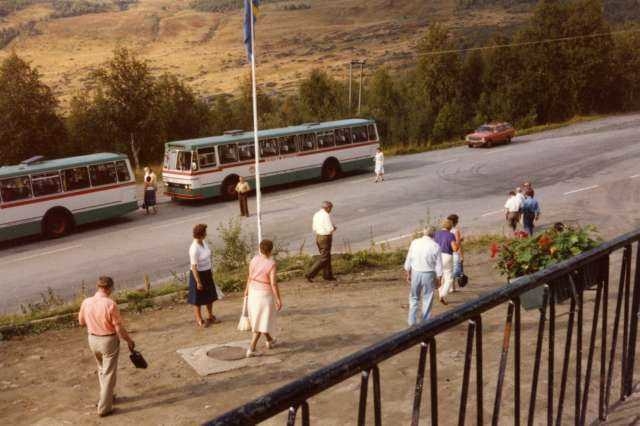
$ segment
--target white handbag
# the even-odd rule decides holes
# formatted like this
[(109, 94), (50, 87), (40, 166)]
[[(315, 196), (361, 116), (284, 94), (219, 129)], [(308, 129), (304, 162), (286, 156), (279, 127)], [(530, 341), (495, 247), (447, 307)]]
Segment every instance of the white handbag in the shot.
[(251, 330), (251, 326), (247, 312), (247, 297), (244, 297), (243, 307), (242, 312), (237, 328), (240, 331), (249, 331)]

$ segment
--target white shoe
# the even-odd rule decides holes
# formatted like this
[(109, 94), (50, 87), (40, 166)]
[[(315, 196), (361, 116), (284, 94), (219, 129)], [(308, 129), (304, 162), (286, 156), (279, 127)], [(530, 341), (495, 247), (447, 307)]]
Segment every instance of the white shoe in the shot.
[(274, 338), (269, 342), (270, 341), (266, 341), (265, 345), (267, 349), (273, 349), (275, 346), (277, 342), (278, 341)]
[(256, 351), (252, 351), (251, 349), (248, 349), (246, 353), (246, 358), (256, 357), (261, 355), (260, 353)]

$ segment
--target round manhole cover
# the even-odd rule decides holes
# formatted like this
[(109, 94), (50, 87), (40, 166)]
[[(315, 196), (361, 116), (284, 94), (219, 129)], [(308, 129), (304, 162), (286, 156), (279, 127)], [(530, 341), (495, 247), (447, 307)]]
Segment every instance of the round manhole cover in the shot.
[(224, 346), (212, 349), (207, 352), (207, 356), (214, 359), (225, 361), (232, 361), (239, 360), (245, 358), (246, 354), (246, 350), (240, 347)]

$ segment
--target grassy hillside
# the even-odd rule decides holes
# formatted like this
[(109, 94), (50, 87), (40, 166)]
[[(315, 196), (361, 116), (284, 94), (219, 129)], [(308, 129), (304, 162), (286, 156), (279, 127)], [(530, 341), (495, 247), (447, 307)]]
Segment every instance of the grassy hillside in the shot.
[[(242, 37), (242, 12), (237, 7), (239, 0), (156, 0), (108, 1), (71, 0), (67, 1), (6, 0), (0, 3), (0, 60), (13, 50), (39, 68), (44, 80), (64, 102), (81, 88), (90, 71), (110, 57), (115, 46), (128, 46), (141, 57), (149, 60), (157, 73), (168, 71), (184, 78), (204, 96), (233, 91), (247, 69)], [(460, 36), (472, 41), (489, 38), (493, 33), (512, 30), (529, 16), (530, 4), (453, 0), (302, 0), (279, 1), (266, 1), (261, 9), (257, 30), (257, 50), (259, 57), (259, 80), (268, 87), (288, 91), (311, 67), (323, 67), (336, 77), (347, 74), (347, 62), (353, 58), (365, 58), (372, 68), (384, 64), (392, 68), (401, 68), (412, 60), (412, 48), (431, 22), (447, 23)]]

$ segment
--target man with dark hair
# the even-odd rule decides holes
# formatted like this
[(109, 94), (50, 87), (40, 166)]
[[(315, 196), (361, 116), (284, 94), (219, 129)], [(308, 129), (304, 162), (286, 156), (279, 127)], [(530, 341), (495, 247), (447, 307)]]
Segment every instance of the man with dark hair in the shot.
[(79, 324), (87, 327), (89, 347), (93, 353), (97, 363), (100, 388), (100, 399), (98, 405), (98, 415), (102, 417), (108, 415), (113, 411), (114, 393), (119, 352), (119, 337), (126, 341), (130, 350), (133, 351), (135, 344), (124, 327), (117, 305), (110, 297), (114, 287), (114, 283), (111, 277), (103, 276), (98, 279), (97, 286), (97, 291), (94, 296), (85, 299), (82, 303), (78, 316)]
[(330, 201), (324, 201), (320, 210), (314, 214), (312, 227), (316, 235), (316, 241), (320, 256), (313, 265), (309, 272), (305, 276), (308, 282), (311, 282), (318, 272), (323, 269), (323, 279), (330, 281), (336, 280), (332, 273), (331, 260), (332, 235), (337, 228), (332, 223), (330, 215), (333, 205)]
[(525, 192), (525, 200), (522, 207), (523, 221), (523, 225), (525, 230), (529, 236), (533, 236), (534, 228), (534, 223), (539, 219), (541, 212), (540, 207), (538, 201), (534, 197), (534, 193), (532, 189), (527, 189)]

